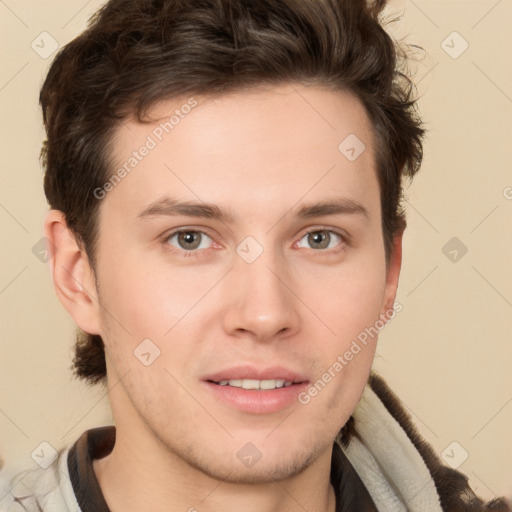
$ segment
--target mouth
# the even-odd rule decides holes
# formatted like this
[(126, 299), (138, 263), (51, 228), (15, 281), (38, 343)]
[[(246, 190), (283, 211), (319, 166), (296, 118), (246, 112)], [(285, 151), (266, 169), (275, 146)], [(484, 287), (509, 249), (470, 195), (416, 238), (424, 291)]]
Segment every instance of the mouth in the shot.
[(203, 384), (208, 391), (223, 407), (227, 406), (243, 412), (259, 414), (276, 412), (287, 408), (297, 403), (299, 393), (308, 387), (309, 380), (298, 373), (282, 367), (262, 368), (256, 368), (252, 366), (240, 366), (235, 368), (227, 369), (207, 376), (202, 379)]
[(289, 387), (295, 384), (299, 384), (305, 381), (295, 382), (283, 379), (267, 379), (263, 380), (253, 379), (233, 379), (229, 380), (226, 379), (218, 381), (209, 380), (207, 381), (222, 386), (228, 386), (238, 388), (242, 388), (246, 390), (268, 390), (279, 389), (285, 387)]

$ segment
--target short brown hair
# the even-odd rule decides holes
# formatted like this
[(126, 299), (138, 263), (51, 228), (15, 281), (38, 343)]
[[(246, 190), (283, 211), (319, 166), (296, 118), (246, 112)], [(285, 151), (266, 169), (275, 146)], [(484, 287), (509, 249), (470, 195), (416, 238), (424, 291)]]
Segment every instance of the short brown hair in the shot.
[[(376, 160), (381, 197), (383, 238), (388, 262), (394, 234), (406, 227), (402, 204), (403, 176), (412, 177), (421, 165), (423, 130), (412, 93), (414, 88), (405, 67), (407, 52), (386, 33), (380, 20), (387, 0), (111, 0), (91, 18), (87, 29), (58, 52), (42, 87), (40, 97), (47, 137), (42, 150), (42, 159), (45, 169), (44, 188), (50, 207), (61, 211), (94, 270), (96, 258), (98, 200), (92, 192), (105, 183), (112, 171), (108, 156), (108, 147), (116, 127), (131, 114), (142, 122), (149, 108), (159, 100), (192, 94), (218, 94), (264, 84), (298, 83), (320, 85), (353, 93), (364, 105), (370, 117), (376, 138)], [(92, 384), (107, 380), (103, 339), (79, 330), (73, 363), (74, 373)]]

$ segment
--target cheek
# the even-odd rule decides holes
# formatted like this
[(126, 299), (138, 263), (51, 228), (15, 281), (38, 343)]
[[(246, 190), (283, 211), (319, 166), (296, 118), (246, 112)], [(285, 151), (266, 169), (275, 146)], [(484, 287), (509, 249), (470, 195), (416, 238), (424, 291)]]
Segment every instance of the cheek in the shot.
[[(101, 284), (104, 291), (101, 295), (104, 324), (115, 330), (116, 338), (126, 340), (130, 338), (130, 344), (136, 345), (146, 338), (153, 340), (159, 346), (166, 346), (176, 333), (185, 326), (194, 326), (193, 318), (209, 304), (208, 295), (225, 273), (224, 269), (213, 266), (198, 267), (193, 265), (172, 267), (162, 263), (161, 259), (141, 258), (125, 254), (123, 261), (104, 261)], [(123, 340), (124, 345), (129, 343)]]
[[(183, 339), (192, 340), (201, 339), (200, 333), (204, 323), (197, 319), (202, 310), (211, 315), (213, 307), (209, 293), (227, 270), (218, 266), (193, 264), (187, 259), (180, 260), (168, 258), (160, 250), (122, 244), (122, 237), (116, 234), (116, 229), (109, 226), (108, 234), (104, 234), (101, 249), (98, 255), (98, 276), (101, 306), (99, 310), (102, 326), (101, 334), (105, 340), (105, 349), (115, 371), (121, 376), (129, 369), (133, 369), (137, 374), (142, 372), (145, 376), (157, 379), (158, 371), (171, 361), (183, 367), (183, 362), (197, 356), (196, 343), (182, 343)], [(146, 346), (159, 356), (150, 365), (150, 373), (134, 356), (147, 353)], [(163, 377), (166, 382), (169, 376), (162, 373)], [(143, 341), (150, 340), (153, 344)]]
[[(333, 428), (345, 422), (360, 398), (366, 384), (375, 354), (378, 332), (375, 328), (379, 321), (379, 316), (385, 289), (385, 270), (378, 265), (359, 267), (355, 265), (345, 271), (340, 271), (328, 281), (321, 292), (318, 289), (311, 301), (315, 306), (315, 311), (329, 329), (322, 329), (326, 333), (316, 345), (314, 354), (321, 362), (322, 373), (317, 375), (312, 393), (319, 395), (315, 400), (316, 406), (333, 417)], [(313, 320), (320, 326), (319, 321)]]
[(378, 319), (385, 290), (384, 283), (379, 280), (374, 282), (366, 283), (361, 280), (355, 280), (355, 282), (345, 282), (339, 291), (338, 298), (335, 302), (336, 311), (331, 312), (335, 316), (337, 332), (343, 335), (343, 338), (347, 338), (353, 339), (366, 329), (374, 325)]
[(371, 326), (378, 320), (385, 291), (386, 276), (384, 264), (380, 264), (378, 260), (373, 261), (343, 265), (333, 268), (327, 272), (325, 270), (309, 273), (307, 280), (303, 283), (302, 292), (311, 306), (312, 313), (311, 322), (317, 324), (319, 329), (325, 330), (333, 341), (332, 345), (342, 345), (354, 338), (362, 331)]

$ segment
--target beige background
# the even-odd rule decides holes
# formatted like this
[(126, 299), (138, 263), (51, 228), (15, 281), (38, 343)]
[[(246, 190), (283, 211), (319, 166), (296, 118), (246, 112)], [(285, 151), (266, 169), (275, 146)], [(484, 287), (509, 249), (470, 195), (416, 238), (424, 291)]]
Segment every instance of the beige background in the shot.
[[(467, 474), (474, 489), (485, 498), (512, 493), (512, 328), (512, 175), (511, 171), (512, 99), (511, 33), (512, 3), (508, 0), (394, 0), (391, 12), (403, 14), (403, 20), (388, 27), (391, 32), (425, 48), (427, 54), (418, 65), (417, 76), (421, 107), (429, 132), (422, 171), (408, 191), (408, 228), (406, 232), (403, 269), (398, 297), (404, 308), (381, 335), (375, 366), (407, 405), (421, 432), (440, 455), (454, 440), (461, 445), (447, 452), (457, 461), (467, 451), (469, 455), (459, 469)], [(62, 46), (83, 29), (89, 16), (103, 2), (96, 0), (37, 1), (5, 0), (0, 1), (0, 27), (2, 72), (0, 77), (1, 159), (0, 225), (2, 240), (0, 275), (1, 338), (0, 452), (5, 460), (5, 475), (35, 465), (29, 454), (44, 440), (58, 449), (74, 441), (85, 429), (111, 422), (107, 396), (99, 389), (90, 389), (72, 379), (70, 369), (73, 325), (54, 295), (47, 267), (31, 251), (42, 235), (41, 229), (46, 207), (38, 155), (43, 134), (37, 102), (39, 88), (52, 57), (43, 60), (30, 45), (45, 30)], [(467, 247), (468, 253), (453, 263), (441, 250), (453, 236)], [(469, 46), (459, 57), (466, 40)]]

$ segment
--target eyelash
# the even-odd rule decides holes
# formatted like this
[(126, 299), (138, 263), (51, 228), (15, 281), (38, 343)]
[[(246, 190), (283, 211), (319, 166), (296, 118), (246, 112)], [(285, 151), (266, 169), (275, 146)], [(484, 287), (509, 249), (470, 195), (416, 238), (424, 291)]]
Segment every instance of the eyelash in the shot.
[[(324, 249), (320, 250), (310, 249), (313, 251), (320, 257), (328, 255), (337, 254), (343, 251), (349, 245), (349, 240), (348, 236), (330, 228), (326, 227), (316, 227), (301, 235), (299, 241), (308, 235), (312, 233), (324, 232), (333, 233), (341, 238), (340, 244), (341, 248), (333, 249)], [(199, 257), (200, 253), (209, 249), (197, 249), (189, 251), (181, 250), (169, 245), (168, 241), (176, 235), (188, 232), (199, 233), (208, 237), (213, 240), (206, 232), (196, 229), (182, 229), (176, 230), (168, 234), (163, 237), (163, 243), (167, 248), (171, 247), (170, 251), (176, 254), (176, 252), (183, 257)]]

